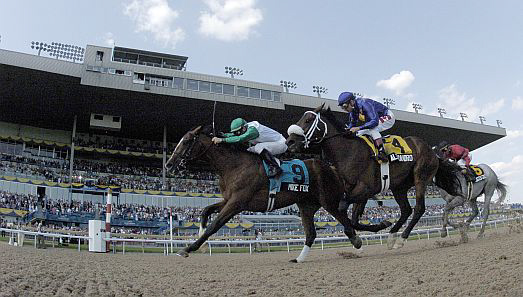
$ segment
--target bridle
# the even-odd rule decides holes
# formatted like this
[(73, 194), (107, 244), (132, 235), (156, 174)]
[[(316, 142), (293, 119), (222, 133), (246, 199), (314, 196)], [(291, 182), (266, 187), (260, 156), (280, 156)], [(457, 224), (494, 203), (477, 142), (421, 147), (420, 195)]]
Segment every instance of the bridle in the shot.
[[(321, 118), (320, 112), (307, 111), (304, 113), (304, 117), (307, 113), (314, 114), (314, 119), (306, 133), (299, 125), (294, 124), (289, 127), (287, 131), (288, 135), (295, 134), (304, 137), (303, 143), (305, 148), (308, 148), (310, 144), (316, 144), (321, 143), (324, 139), (328, 132), (327, 124)], [(320, 126), (319, 128), (320, 123), (323, 124), (323, 135), (320, 137), (312, 138), (316, 130), (321, 131)]]
[(187, 163), (198, 159), (205, 155), (212, 145), (211, 141), (210, 144), (200, 153), (195, 156), (190, 157), (197, 141), (198, 141), (199, 135), (200, 134), (196, 135), (190, 140), (188, 141), (191, 141), (189, 148), (184, 151), (179, 158), (180, 158), (180, 163), (176, 166), (184, 168)]

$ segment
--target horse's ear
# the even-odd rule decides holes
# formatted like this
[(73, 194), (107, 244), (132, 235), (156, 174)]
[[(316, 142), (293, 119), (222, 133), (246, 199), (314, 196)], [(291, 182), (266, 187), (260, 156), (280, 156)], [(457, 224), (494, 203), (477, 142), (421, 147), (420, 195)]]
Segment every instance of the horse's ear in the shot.
[(327, 109), (328, 113), (329, 112), (331, 111), (330, 104)]
[(325, 103), (324, 101), (324, 103), (315, 109), (314, 112), (318, 113), (319, 112), (322, 110), (323, 110)]
[(192, 134), (199, 134), (202, 128), (201, 124), (200, 126), (196, 127), (192, 132), (191, 130)]

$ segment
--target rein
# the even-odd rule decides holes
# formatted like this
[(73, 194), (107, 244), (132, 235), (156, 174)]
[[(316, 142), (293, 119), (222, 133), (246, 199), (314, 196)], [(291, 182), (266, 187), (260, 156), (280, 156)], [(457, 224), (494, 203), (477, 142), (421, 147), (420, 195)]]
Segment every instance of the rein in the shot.
[(196, 160), (205, 155), (212, 145), (212, 142), (199, 154), (196, 155), (191, 158), (186, 158), (191, 155), (195, 144), (199, 137), (199, 135), (195, 136), (190, 147), (181, 155), (180, 160), (179, 166), (185, 166), (186, 163), (192, 161)]

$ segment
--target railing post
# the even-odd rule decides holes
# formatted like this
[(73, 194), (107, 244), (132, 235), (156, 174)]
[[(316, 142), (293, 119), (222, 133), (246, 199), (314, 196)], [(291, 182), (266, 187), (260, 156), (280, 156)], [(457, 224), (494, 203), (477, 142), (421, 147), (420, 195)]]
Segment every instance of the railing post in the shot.
[(125, 241), (122, 241), (122, 254), (125, 254)]
[(290, 253), (290, 250), (289, 241), (286, 242), (287, 246), (288, 253)]
[(381, 232), (379, 235), (380, 241), (380, 245), (383, 245), (383, 240)]
[(321, 249), (324, 250), (324, 242), (325, 241), (321, 240)]
[(81, 244), (80, 238), (78, 238), (78, 251), (82, 250), (81, 249), (80, 242)]
[(252, 254), (252, 244), (250, 241), (249, 246), (249, 254)]
[(212, 254), (212, 247), (210, 242), (208, 242), (209, 252), (210, 257)]

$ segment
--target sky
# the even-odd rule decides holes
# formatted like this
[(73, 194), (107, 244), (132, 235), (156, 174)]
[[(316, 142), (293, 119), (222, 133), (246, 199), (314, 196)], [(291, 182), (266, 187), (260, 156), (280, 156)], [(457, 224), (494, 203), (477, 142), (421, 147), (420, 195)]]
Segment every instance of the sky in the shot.
[(21, 52), (36, 53), (30, 47), (30, 41), (59, 42), (83, 46), (89, 44), (110, 46), (114, 45), (188, 56), (187, 71), (225, 76), (224, 66), (239, 67), (245, 72), (241, 79), (278, 84), (281, 79), (297, 83), (295, 93), (313, 95), (312, 85), (325, 86), (329, 92), (322, 97), (336, 99), (341, 91), (355, 91), (371, 98), (394, 98), (396, 105), (392, 108), (411, 111), (413, 102), (423, 105), (420, 113), (438, 115), (437, 108), (444, 108), (448, 118), (460, 119), (459, 112), (467, 113), (466, 121), (479, 122), (479, 115), (486, 118), (485, 125), (496, 125), (496, 120), (501, 120), (508, 136), (472, 152), (472, 162), (489, 164), (509, 187), (508, 203), (523, 203), (523, 124), (519, 119), (523, 111), (523, 1), (448, 0), (432, 1), (358, 1), (338, 0), (322, 1), (288, 0), (94, 0), (87, 1), (65, 0), (31, 1), (27, 0), (1, 0), (0, 5), (0, 48)]

